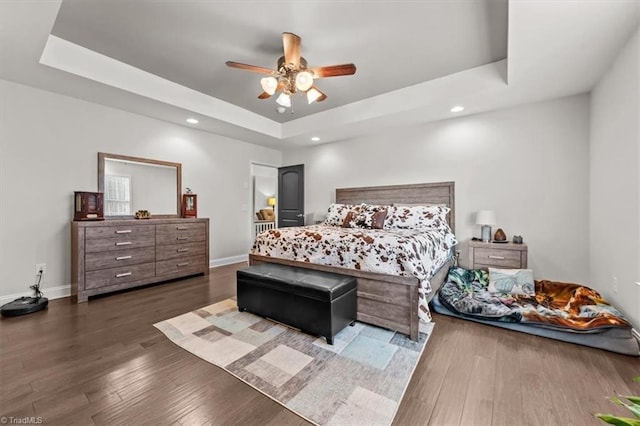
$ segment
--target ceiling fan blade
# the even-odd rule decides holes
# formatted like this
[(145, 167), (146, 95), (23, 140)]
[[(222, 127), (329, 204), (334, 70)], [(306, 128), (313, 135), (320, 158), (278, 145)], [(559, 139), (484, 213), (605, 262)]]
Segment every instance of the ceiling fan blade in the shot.
[(285, 62), (287, 64), (292, 64), (297, 70), (300, 66), (301, 46), (301, 38), (295, 34), (287, 32), (283, 32), (283, 42)]
[(231, 61), (227, 61), (226, 64), (228, 67), (240, 69), (254, 72), (272, 75), (277, 74), (277, 72), (273, 70), (266, 68)]
[(327, 95), (319, 90), (317, 89), (321, 94), (321, 96), (315, 101), (317, 102), (321, 102), (327, 99)]
[(320, 90), (316, 85), (314, 85), (308, 90), (307, 95), (309, 103), (316, 102), (321, 102), (327, 99), (327, 95)]
[(347, 75), (351, 75), (355, 74), (356, 70), (356, 66), (351, 63), (349, 64), (345, 64), (312, 68), (309, 70), (313, 72), (315, 78), (322, 78), (340, 76)]

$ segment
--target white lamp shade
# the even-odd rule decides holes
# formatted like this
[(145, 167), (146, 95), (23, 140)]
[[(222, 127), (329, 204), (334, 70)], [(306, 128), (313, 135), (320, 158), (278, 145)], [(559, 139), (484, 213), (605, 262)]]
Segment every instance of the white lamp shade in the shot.
[(319, 98), (320, 98), (321, 94), (319, 91), (314, 88), (312, 88), (306, 92), (307, 96), (308, 104), (310, 104), (314, 102)]
[(311, 73), (307, 71), (301, 71), (296, 75), (295, 80), (295, 85), (298, 90), (303, 91), (307, 91), (312, 87), (313, 83), (313, 77)]
[(277, 80), (273, 77), (265, 77), (260, 80), (261, 86), (264, 91), (270, 95), (273, 95), (275, 92), (278, 84)]
[(277, 99), (276, 98), (276, 102), (280, 105), (284, 107), (291, 107), (291, 100), (289, 95), (285, 93), (281, 93)]
[(476, 213), (476, 224), (481, 225), (495, 225), (496, 223), (496, 216), (494, 211), (488, 210), (481, 210)]

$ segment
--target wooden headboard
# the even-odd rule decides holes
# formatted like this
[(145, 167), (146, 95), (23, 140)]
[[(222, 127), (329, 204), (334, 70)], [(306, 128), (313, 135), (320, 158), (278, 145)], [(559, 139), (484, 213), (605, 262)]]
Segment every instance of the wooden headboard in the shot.
[(349, 204), (357, 204), (362, 203), (388, 205), (395, 203), (417, 204), (421, 203), (436, 204), (444, 204), (452, 210), (447, 214), (447, 219), (452, 231), (455, 233), (455, 182), (439, 182), (437, 183), (428, 183), (384, 186), (352, 188), (336, 188), (336, 203)]

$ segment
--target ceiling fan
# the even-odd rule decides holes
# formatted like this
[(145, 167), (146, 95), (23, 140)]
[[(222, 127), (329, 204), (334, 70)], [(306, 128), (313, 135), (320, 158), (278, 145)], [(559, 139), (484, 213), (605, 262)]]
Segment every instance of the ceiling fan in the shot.
[(353, 63), (312, 68), (308, 68), (306, 59), (301, 56), (301, 38), (294, 33), (284, 32), (283, 37), (284, 56), (278, 59), (276, 70), (230, 61), (225, 64), (230, 67), (270, 75), (260, 80), (263, 91), (257, 98), (266, 99), (278, 92), (280, 92), (276, 102), (283, 107), (291, 107), (292, 96), (296, 93), (304, 93), (309, 104), (323, 101), (328, 97), (314, 83), (314, 79), (356, 74), (356, 67)]

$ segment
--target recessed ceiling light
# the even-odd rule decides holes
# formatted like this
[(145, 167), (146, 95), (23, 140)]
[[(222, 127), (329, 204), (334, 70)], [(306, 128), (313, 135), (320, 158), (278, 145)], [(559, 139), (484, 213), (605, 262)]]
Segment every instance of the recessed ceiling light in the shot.
[(451, 108), (450, 111), (456, 113), (456, 112), (460, 112), (464, 110), (464, 107), (462, 106), (455, 106)]
[(311, 140), (315, 142), (316, 141), (320, 141), (320, 138), (318, 137), (312, 137)]
[(187, 122), (191, 124), (197, 124), (200, 122), (197, 119), (193, 118), (190, 118), (186, 119)]

